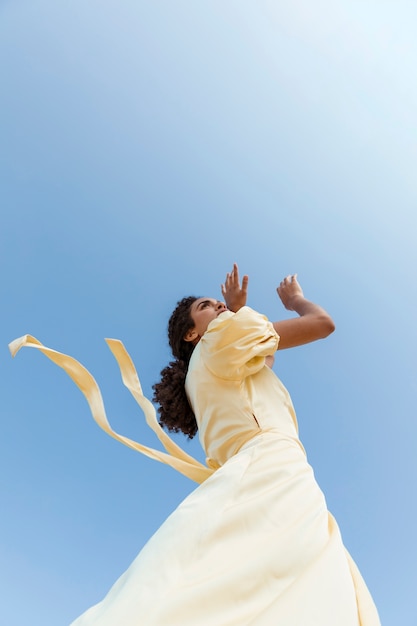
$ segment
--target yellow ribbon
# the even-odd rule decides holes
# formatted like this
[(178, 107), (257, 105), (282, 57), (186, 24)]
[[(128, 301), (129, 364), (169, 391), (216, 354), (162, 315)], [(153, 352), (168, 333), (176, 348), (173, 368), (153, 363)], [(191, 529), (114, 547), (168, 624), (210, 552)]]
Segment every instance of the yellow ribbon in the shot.
[(181, 449), (167, 434), (158, 423), (154, 406), (143, 394), (137, 372), (130, 356), (121, 341), (113, 339), (105, 339), (119, 366), (123, 383), (129, 390), (143, 411), (148, 425), (155, 433), (163, 445), (167, 453), (140, 444), (131, 439), (117, 433), (112, 429), (107, 419), (102, 397), (98, 384), (88, 370), (75, 359), (45, 346), (33, 336), (26, 335), (11, 342), (9, 348), (13, 358), (22, 347), (28, 347), (38, 349), (57, 365), (64, 370), (84, 394), (89, 405), (93, 418), (102, 429), (112, 437), (129, 447), (151, 458), (171, 466), (178, 471), (198, 483), (202, 483), (213, 473), (213, 469), (208, 468)]

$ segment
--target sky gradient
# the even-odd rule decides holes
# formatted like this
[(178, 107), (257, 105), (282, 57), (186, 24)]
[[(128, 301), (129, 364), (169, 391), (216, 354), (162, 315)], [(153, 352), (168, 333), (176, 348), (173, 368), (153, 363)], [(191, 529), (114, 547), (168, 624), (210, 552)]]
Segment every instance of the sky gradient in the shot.
[[(167, 1), (0, 1), (0, 168), (1, 341), (1, 565), (0, 623), (9, 626), (65, 626), (85, 609), (101, 599), (151, 535), (195, 485), (191, 481), (113, 441), (94, 424), (84, 398), (64, 373), (35, 351), (23, 351), (13, 362), (6, 346), (14, 338), (30, 332), (48, 346), (75, 356), (93, 373), (102, 390), (110, 422), (117, 431), (152, 446), (158, 445), (123, 384), (103, 337), (121, 338), (132, 355), (147, 396), (169, 358), (165, 326), (177, 299), (190, 294), (220, 297), (220, 284), (235, 261), (250, 278), (248, 304), (273, 319), (288, 318), (274, 290), (285, 275), (297, 272), (306, 296), (324, 306), (334, 318), (337, 331), (327, 340), (278, 354), (273, 368), (292, 394), (304, 447), (347, 545), (373, 594), (384, 626), (417, 623), (415, 554), (416, 410), (416, 234), (417, 82), (416, 4), (410, 2), (342, 1)], [(177, 437), (183, 447), (203, 461), (198, 441)]]

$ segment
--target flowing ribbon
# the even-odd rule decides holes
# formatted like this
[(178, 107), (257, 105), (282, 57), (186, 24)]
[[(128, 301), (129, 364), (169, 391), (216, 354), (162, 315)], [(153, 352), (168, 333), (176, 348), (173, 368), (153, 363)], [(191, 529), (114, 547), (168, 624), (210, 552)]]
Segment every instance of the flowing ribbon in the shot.
[(147, 424), (153, 430), (164, 447), (167, 453), (148, 447), (115, 432), (108, 422), (100, 389), (92, 374), (80, 363), (72, 357), (47, 347), (34, 337), (30, 335), (26, 335), (11, 342), (9, 348), (13, 358), (22, 347), (28, 347), (38, 349), (57, 365), (63, 369), (84, 394), (89, 405), (93, 418), (102, 429), (112, 437), (127, 446), (151, 458), (166, 464), (198, 483), (202, 483), (213, 473), (213, 469), (208, 468), (181, 449), (167, 434), (158, 423), (154, 406), (143, 394), (139, 378), (132, 360), (121, 341), (114, 339), (105, 339), (119, 366), (123, 383), (128, 389), (144, 412)]

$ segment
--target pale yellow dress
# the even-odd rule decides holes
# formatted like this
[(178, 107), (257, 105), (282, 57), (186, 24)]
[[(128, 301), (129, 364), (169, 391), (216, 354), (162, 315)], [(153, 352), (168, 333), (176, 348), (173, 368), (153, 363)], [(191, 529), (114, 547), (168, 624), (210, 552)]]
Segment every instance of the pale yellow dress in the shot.
[(225, 312), (212, 322), (192, 354), (185, 388), (198, 421), (200, 441), (207, 455), (207, 468), (181, 451), (157, 425), (153, 407), (142, 395), (134, 367), (120, 342), (107, 340), (119, 363), (125, 383), (144, 409), (148, 422), (158, 435), (167, 450), (167, 454), (146, 448), (113, 432), (106, 419), (100, 394), (94, 379), (76, 360), (46, 348), (30, 335), (13, 342), (11, 348), (14, 353), (23, 345), (38, 348), (67, 371), (86, 396), (96, 420), (114, 437), (154, 458), (172, 465), (201, 484), (172, 514), (150, 540), (103, 600), (73, 622), (75, 626), (380, 626), (378, 614), (362, 577), (343, 545), (336, 522), (330, 514), (299, 439), (295, 414), (289, 394), (271, 369), (265, 365), (265, 356), (275, 354), (279, 339), (271, 323), (263, 316), (245, 306), (237, 313)]

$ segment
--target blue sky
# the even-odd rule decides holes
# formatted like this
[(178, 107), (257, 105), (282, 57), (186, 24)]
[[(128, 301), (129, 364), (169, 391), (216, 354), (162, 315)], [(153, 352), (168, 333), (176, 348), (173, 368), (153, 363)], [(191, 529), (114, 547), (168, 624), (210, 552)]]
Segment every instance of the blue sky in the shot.
[[(328, 340), (279, 354), (274, 368), (293, 396), (304, 446), (346, 543), (372, 591), (385, 626), (415, 623), (415, 608), (416, 359), (416, 164), (417, 46), (415, 38), (416, 8), (414, 2), (302, 1), (91, 1), (0, 1), (1, 159), (1, 371), (1, 587), (0, 622), (11, 626), (64, 626), (103, 596), (156, 529), (194, 485), (174, 471), (142, 457), (103, 434), (91, 418), (85, 400), (65, 374), (37, 352), (25, 351), (12, 362), (6, 344), (26, 332), (82, 361), (99, 381), (112, 427), (148, 445), (157, 445), (122, 382), (103, 337), (120, 337), (133, 356), (147, 396), (169, 356), (164, 328), (176, 300), (189, 293), (219, 296), (219, 285), (235, 260), (250, 277), (249, 304), (274, 319), (287, 317), (274, 291), (284, 275), (297, 272), (306, 296), (328, 308), (338, 328)], [(179, 438), (185, 448), (203, 460), (198, 442)]]

